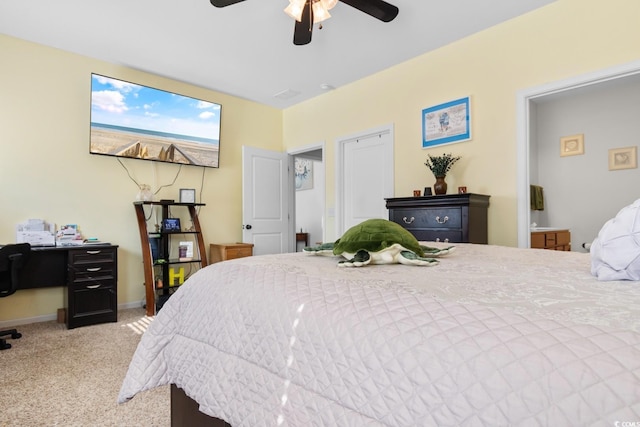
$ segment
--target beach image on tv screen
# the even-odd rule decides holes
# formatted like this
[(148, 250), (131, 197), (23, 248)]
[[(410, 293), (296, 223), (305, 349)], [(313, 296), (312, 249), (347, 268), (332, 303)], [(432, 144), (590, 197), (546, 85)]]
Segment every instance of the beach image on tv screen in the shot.
[(91, 86), (91, 124), (90, 153), (210, 167), (218, 167), (219, 159), (221, 108), (218, 104), (173, 93), (92, 73)]

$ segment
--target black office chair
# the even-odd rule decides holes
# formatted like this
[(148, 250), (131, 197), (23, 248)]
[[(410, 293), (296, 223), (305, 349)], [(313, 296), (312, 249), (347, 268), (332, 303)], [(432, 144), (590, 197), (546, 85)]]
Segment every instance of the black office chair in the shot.
[[(0, 247), (0, 297), (4, 297), (14, 294), (18, 288), (19, 280), (19, 272), (29, 257), (31, 248), (29, 243), (21, 243), (7, 245)], [(12, 339), (18, 339), (22, 335), (15, 329), (0, 331), (0, 337), (11, 336)], [(10, 349), (12, 345), (7, 343), (5, 338), (0, 338), (0, 350)]]

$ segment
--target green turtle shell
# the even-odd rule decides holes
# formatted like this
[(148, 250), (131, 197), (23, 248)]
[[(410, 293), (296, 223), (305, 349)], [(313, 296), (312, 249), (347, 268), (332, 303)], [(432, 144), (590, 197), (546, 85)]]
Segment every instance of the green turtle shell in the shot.
[(359, 250), (365, 250), (369, 252), (378, 252), (387, 248), (396, 243), (400, 244), (407, 249), (414, 252), (421, 257), (424, 257), (424, 253), (416, 238), (408, 231), (397, 223), (383, 219), (369, 219), (347, 230), (340, 239), (336, 240), (333, 251), (334, 255), (339, 255), (345, 252), (351, 253), (355, 253)]

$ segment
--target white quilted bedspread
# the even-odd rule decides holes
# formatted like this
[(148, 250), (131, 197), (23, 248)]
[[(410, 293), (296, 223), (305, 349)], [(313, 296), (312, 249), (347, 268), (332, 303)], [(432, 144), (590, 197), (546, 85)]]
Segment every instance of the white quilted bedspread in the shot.
[(201, 404), (201, 411), (226, 420), (234, 426), (605, 426), (640, 425), (640, 282), (602, 282), (591, 276), (589, 254), (459, 244), (454, 253), (432, 268), (392, 265), (349, 269), (336, 267), (337, 259), (298, 254), (251, 257), (215, 264), (199, 271), (169, 299), (141, 340), (117, 399), (123, 403), (144, 390), (173, 382)]

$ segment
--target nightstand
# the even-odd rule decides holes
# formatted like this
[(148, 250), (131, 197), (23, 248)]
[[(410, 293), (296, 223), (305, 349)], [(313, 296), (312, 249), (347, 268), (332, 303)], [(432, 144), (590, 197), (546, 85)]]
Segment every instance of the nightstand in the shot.
[(250, 243), (225, 243), (223, 244), (210, 244), (210, 264), (227, 260), (245, 257), (252, 256), (253, 248), (254, 245)]

